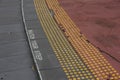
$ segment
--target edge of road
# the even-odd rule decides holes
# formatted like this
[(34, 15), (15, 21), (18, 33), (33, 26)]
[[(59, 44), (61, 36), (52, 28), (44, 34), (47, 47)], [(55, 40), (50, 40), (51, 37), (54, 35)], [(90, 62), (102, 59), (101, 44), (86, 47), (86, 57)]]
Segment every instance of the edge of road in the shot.
[(42, 76), (40, 70), (39, 72), (39, 67), (38, 66), (35, 58), (33, 54), (34, 54), (33, 48), (32, 47), (31, 42), (27, 29), (26, 21), (25, 18), (24, 9), (23, 5), (24, 7), (24, 0), (21, 0), (21, 5), (22, 17), (25, 29), (25, 30), (29, 44), (29, 46), (31, 50), (32, 54), (35, 64), (35, 65), (37, 69), (37, 71), (41, 80), (42, 80)]
[[(30, 49), (31, 49), (31, 53), (34, 61), (35, 67), (35, 68), (37, 71), (38, 75), (40, 79), (41, 80), (56, 80), (56, 79), (60, 80), (62, 79), (67, 80), (66, 76), (63, 70), (62, 69), (60, 64), (56, 57), (52, 48), (49, 42), (45, 33), (44, 32), (42, 27), (41, 26), (41, 22), (39, 22), (36, 12), (33, 0), (21, 0), (21, 9), (23, 22), (24, 24), (25, 30), (27, 37)], [(54, 76), (53, 74), (54, 72)]]

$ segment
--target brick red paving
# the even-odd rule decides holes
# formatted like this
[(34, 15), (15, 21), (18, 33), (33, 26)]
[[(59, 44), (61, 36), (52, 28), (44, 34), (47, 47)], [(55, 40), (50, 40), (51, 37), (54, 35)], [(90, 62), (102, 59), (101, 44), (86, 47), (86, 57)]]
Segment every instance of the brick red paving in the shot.
[[(100, 48), (102, 50), (106, 52), (117, 59), (119, 62), (120, 60), (120, 0), (57, 0), (61, 3), (60, 4), (65, 10), (71, 18), (80, 29), (83, 34), (87, 37), (89, 41), (95, 45), (95, 46)], [(116, 61), (112, 58), (104, 53), (103, 54), (106, 58), (111, 64), (112, 66), (116, 68), (119, 72), (120, 74), (120, 63)]]

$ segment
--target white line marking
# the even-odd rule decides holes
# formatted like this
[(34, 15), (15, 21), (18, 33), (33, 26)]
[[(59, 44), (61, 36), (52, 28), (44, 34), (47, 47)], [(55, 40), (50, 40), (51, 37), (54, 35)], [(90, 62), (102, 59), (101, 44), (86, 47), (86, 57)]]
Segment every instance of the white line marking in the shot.
[(38, 49), (38, 51), (34, 51), (36, 59), (39, 60), (43, 60), (43, 58), (41, 53)]
[[(26, 33), (28, 37), (28, 39), (32, 53), (33, 56), (33, 53), (34, 53), (32, 48), (32, 44), (30, 40), (30, 38), (27, 31), (27, 27), (25, 19), (24, 10), (23, 8), (24, 4), (23, 0), (21, 0), (21, 4), (22, 14), (23, 20), (25, 27)], [(37, 63), (37, 62), (34, 57), (33, 58), (34, 60), (36, 64), (35, 64), (38, 71), (39, 76), (41, 80), (43, 80), (39, 67)]]
[(37, 43), (35, 39), (34, 41), (31, 41), (33, 49), (38, 49), (39, 48)]
[(34, 30), (28, 30), (28, 32), (30, 39), (35, 39), (35, 35), (33, 31)]

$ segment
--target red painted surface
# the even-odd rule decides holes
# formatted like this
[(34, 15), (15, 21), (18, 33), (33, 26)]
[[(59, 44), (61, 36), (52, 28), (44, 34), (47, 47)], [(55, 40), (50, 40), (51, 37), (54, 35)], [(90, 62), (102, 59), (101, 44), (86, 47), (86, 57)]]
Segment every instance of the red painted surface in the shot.
[[(96, 46), (113, 56), (118, 60), (120, 61), (120, 0), (57, 0), (61, 3), (60, 4), (65, 10), (71, 18), (80, 29), (83, 34), (88, 38), (88, 40)], [(117, 62), (113, 59), (107, 55), (103, 53), (103, 54), (106, 58), (118, 71), (120, 74), (120, 63)]]

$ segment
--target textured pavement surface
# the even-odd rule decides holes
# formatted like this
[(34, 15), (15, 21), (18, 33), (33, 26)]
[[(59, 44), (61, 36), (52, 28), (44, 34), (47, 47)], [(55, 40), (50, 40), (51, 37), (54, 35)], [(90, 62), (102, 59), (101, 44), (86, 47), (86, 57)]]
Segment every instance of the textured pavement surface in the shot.
[[(101, 50), (106, 52), (104, 53), (103, 51), (103, 54), (106, 58), (111, 64), (111, 65), (115, 67), (119, 72), (120, 74), (120, 34), (119, 36), (120, 28), (120, 22), (119, 24), (120, 18), (120, 1), (118, 0), (73, 0), (58, 0), (60, 4), (65, 10), (67, 13), (75, 23), (80, 29), (80, 30), (88, 39), (91, 43), (100, 49)], [(116, 59), (114, 59), (109, 56), (112, 56)]]

